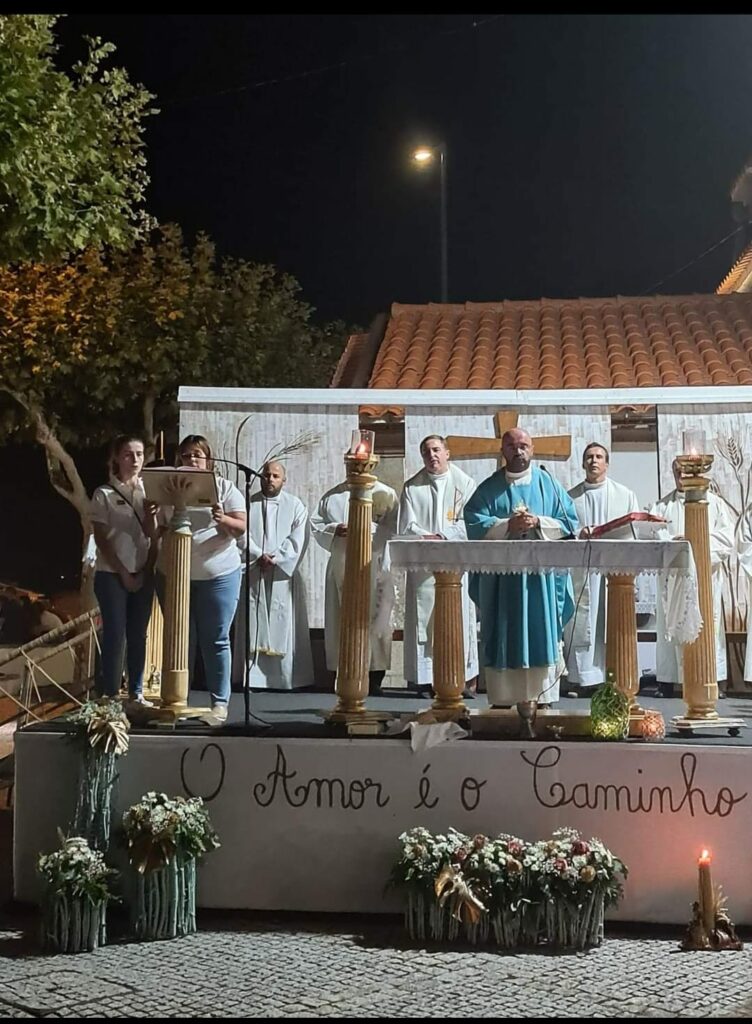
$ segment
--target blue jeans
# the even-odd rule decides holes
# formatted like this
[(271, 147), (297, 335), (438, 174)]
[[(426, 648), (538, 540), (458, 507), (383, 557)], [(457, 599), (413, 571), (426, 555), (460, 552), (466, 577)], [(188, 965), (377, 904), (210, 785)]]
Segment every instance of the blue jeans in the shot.
[[(209, 580), (191, 580), (190, 593), (189, 672), (192, 677), (197, 646), (200, 648), (205, 671), (207, 687), (211, 694), (212, 705), (229, 703), (231, 688), (231, 654), (229, 632), (236, 610), (240, 592), (241, 572), (239, 568), (230, 573)], [(164, 604), (165, 582), (163, 574), (157, 574), (157, 590), (160, 602)]]
[(99, 677), (97, 687), (104, 696), (114, 697), (119, 693), (125, 654), (126, 658), (129, 691), (132, 697), (142, 694), (146, 645), (146, 636), (151, 613), (154, 588), (153, 576), (149, 574), (140, 590), (133, 592), (126, 591), (117, 573), (101, 571), (95, 573), (94, 590), (100, 608), (102, 620), (101, 657)]

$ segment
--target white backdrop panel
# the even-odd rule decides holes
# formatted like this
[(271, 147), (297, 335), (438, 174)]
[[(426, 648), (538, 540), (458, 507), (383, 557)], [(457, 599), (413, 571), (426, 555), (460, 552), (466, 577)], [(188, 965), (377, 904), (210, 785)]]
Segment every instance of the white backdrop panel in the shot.
[[(625, 901), (616, 915), (625, 920), (684, 924), (697, 891), (697, 858), (702, 847), (712, 850), (714, 880), (722, 884), (737, 923), (752, 924), (749, 840), (752, 829), (752, 802), (748, 794), (752, 748), (624, 744), (559, 744), (464, 741), (413, 754), (407, 742), (134, 735), (129, 754), (118, 762), (120, 779), (114, 801), (117, 823), (123, 810), (149, 790), (203, 796), (223, 846), (209, 855), (200, 871), (199, 902), (203, 907), (380, 912), (399, 908), (395, 895), (383, 895), (401, 831), (420, 823), (437, 832), (453, 826), (471, 834), (509, 832), (531, 840), (547, 838), (555, 828), (567, 825), (601, 838), (630, 868)], [(76, 799), (77, 755), (62, 733), (22, 732), (17, 735), (14, 854), (16, 898), (27, 901), (37, 898), (36, 857), (56, 846), (56, 827), (67, 829)]]

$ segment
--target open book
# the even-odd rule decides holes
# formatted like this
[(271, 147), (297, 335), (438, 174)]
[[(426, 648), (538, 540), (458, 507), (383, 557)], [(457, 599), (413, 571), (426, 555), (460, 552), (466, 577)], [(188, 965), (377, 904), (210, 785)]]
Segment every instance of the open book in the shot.
[[(631, 512), (612, 520), (592, 528), (590, 535), (594, 538), (606, 536), (612, 531), (632, 524), (643, 523), (662, 524), (666, 522), (664, 518), (645, 511)], [(653, 536), (653, 529), (649, 528), (646, 532), (640, 531), (635, 535), (640, 539)]]
[(213, 471), (187, 467), (165, 467), (144, 468), (141, 473), (146, 499), (161, 505), (174, 505), (174, 492), (170, 490), (176, 478), (180, 477), (183, 481), (190, 480), (190, 485), (184, 484), (183, 492), (186, 508), (211, 507), (219, 501), (216, 480)]

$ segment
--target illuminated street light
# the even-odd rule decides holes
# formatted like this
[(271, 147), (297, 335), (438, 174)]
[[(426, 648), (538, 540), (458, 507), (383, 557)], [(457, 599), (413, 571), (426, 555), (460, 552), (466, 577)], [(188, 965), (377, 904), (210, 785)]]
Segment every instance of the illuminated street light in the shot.
[(414, 162), (421, 168), (430, 166), (438, 157), (440, 169), (440, 197), (441, 285), (441, 301), (444, 303), (448, 302), (448, 251), (447, 228), (447, 150), (444, 142), (432, 147), (424, 146), (416, 148), (412, 155)]

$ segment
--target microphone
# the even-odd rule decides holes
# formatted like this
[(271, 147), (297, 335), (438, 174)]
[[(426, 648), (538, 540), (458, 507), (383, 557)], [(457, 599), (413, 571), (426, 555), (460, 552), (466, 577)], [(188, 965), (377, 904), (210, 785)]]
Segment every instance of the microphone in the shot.
[(229, 465), (239, 469), (249, 476), (253, 476), (261, 479), (261, 472), (253, 469), (242, 463), (236, 461), (218, 457), (213, 455), (212, 457), (212, 461)]
[(554, 484), (554, 492), (556, 495), (558, 505), (562, 515), (570, 531), (570, 536), (561, 539), (575, 539), (577, 535), (577, 531), (573, 526), (568, 514), (563, 505), (557, 484), (557, 482), (545, 465), (540, 463), (540, 469), (547, 474)]

